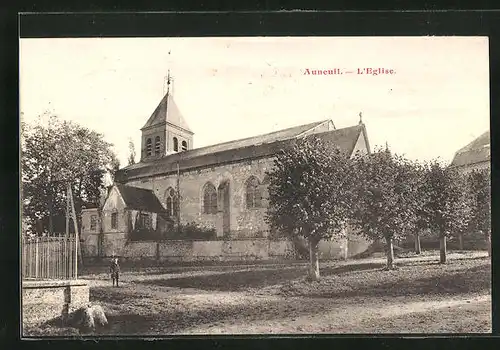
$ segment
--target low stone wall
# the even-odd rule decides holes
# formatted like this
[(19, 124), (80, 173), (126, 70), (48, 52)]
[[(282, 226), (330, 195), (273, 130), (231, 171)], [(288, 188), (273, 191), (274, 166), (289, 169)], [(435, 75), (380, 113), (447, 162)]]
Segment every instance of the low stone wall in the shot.
[(61, 316), (65, 316), (79, 308), (89, 303), (89, 288), (86, 282), (77, 280), (58, 280), (34, 281), (22, 281), (22, 316), (23, 324), (36, 324), (45, 322)]
[(129, 260), (150, 260), (183, 262), (204, 261), (235, 261), (281, 259), (290, 259), (294, 257), (294, 248), (290, 242), (286, 241), (271, 241), (267, 239), (255, 239), (251, 240), (223, 241), (197, 241), (171, 240), (159, 242), (128, 242), (122, 251), (123, 253), (122, 258)]
[[(245, 261), (268, 260), (287, 260), (296, 258), (295, 248), (292, 242), (285, 240), (270, 240), (266, 238), (261, 239), (197, 241), (180, 240), (152, 241), (128, 241), (121, 247), (115, 244), (112, 251), (105, 249), (105, 259), (117, 254), (123, 259), (131, 261), (153, 261), (162, 262), (166, 261), (179, 262), (214, 261)], [(362, 238), (352, 237), (354, 238), (319, 242), (319, 258), (323, 260), (336, 259), (344, 259), (350, 257), (366, 250), (370, 242)]]
[[(488, 245), (485, 236), (476, 232), (471, 234), (467, 234), (463, 236), (463, 250), (486, 250)], [(421, 249), (425, 250), (428, 249), (439, 249), (440, 244), (438, 239), (437, 234), (432, 235), (430, 234), (423, 234), (420, 238)], [(415, 242), (414, 241), (414, 237), (410, 236), (398, 242), (400, 246), (406, 249), (414, 249)], [(452, 236), (447, 238), (447, 249), (454, 249), (458, 250), (460, 246), (459, 243), (458, 237)]]
[(357, 255), (366, 251), (370, 246), (370, 245), (374, 242), (360, 235), (350, 235), (347, 244), (347, 253), (348, 251), (347, 257), (349, 258)]

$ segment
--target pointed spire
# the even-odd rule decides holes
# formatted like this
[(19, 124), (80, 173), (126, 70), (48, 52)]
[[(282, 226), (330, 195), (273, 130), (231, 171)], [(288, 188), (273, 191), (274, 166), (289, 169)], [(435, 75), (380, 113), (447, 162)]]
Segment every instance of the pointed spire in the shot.
[(362, 125), (363, 124), (362, 117), (362, 112), (359, 112), (359, 125)]

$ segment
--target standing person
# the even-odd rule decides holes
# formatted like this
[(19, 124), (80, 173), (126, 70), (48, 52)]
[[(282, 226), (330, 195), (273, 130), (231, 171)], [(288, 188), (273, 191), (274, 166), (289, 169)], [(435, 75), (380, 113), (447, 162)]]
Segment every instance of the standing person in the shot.
[(111, 263), (110, 268), (111, 275), (113, 286), (115, 286), (115, 280), (116, 282), (116, 287), (118, 287), (119, 278), (120, 268), (118, 261), (118, 258), (114, 258)]

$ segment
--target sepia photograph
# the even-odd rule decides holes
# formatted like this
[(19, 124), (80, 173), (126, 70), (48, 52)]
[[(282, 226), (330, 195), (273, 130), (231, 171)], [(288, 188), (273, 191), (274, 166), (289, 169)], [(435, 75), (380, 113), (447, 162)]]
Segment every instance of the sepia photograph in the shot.
[(184, 335), (453, 334), (492, 333), (491, 280), (491, 205), (489, 49), (487, 36), (349, 37), (260, 37), (28, 38), (19, 39), (19, 71), (21, 232), (20, 237), (21, 337), (168, 337)]

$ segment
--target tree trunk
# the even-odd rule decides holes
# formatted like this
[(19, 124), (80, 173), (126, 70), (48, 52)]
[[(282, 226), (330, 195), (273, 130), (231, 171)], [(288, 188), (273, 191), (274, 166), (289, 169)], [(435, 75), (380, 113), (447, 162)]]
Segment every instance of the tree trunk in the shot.
[(459, 241), (459, 250), (464, 250), (463, 241), (463, 233), (459, 233), (459, 237), (458, 235)]
[(346, 237), (344, 240), (344, 248), (343, 252), (344, 256), (344, 260), (347, 260), (349, 256), (348, 245), (349, 247), (349, 239)]
[(394, 269), (394, 256), (393, 241), (392, 237), (386, 237), (386, 247), (387, 265), (387, 269), (391, 270)]
[(415, 236), (415, 253), (417, 254), (421, 254), (421, 246), (420, 237), (419, 233), (416, 233)]
[(446, 237), (445, 235), (441, 235), (440, 238), (440, 264), (445, 264), (446, 262)]
[(320, 276), (319, 272), (319, 268), (318, 249), (318, 243), (310, 241), (309, 239), (309, 249), (310, 261), (309, 278), (314, 281), (318, 281)]
[(292, 239), (295, 249), (297, 258), (300, 260), (306, 260), (309, 254), (309, 249), (307, 241), (306, 241), (302, 239), (297, 236), (293, 236)]

